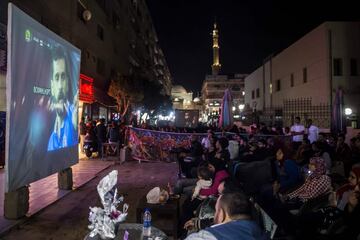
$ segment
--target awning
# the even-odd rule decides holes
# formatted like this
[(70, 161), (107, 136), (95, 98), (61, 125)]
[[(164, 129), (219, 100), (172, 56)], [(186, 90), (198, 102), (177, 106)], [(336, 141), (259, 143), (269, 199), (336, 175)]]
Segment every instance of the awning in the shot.
[(94, 87), (94, 98), (95, 102), (97, 102), (107, 107), (115, 107), (116, 109), (117, 105), (116, 100), (107, 94), (107, 93), (102, 90), (98, 88)]

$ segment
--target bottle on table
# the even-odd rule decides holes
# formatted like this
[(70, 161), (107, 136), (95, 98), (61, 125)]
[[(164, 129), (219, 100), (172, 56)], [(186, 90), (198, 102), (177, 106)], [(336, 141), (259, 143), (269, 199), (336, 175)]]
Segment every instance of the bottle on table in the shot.
[(144, 212), (143, 219), (143, 236), (146, 237), (150, 237), (151, 235), (151, 214), (149, 209), (147, 207)]

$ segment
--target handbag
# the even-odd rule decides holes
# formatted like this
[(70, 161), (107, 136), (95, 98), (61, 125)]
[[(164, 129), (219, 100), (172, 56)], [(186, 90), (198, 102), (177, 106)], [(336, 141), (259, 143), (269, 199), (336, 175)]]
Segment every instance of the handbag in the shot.
[(332, 206), (328, 206), (322, 208), (317, 211), (318, 212), (322, 215), (322, 222), (319, 228), (319, 231), (322, 232), (326, 232), (329, 227), (335, 222), (342, 217), (343, 213), (341, 210), (336, 207)]

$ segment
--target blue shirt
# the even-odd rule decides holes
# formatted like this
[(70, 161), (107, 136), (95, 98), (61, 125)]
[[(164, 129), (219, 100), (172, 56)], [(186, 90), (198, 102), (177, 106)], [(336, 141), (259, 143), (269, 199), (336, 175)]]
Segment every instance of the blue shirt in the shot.
[(283, 168), (277, 167), (277, 172), (281, 189), (279, 190), (284, 191), (285, 191), (297, 186), (298, 185), (302, 182), (302, 177), (300, 168), (297, 165), (293, 160), (284, 160)]
[(73, 106), (71, 106), (64, 120), (64, 124), (63, 126), (60, 130), (60, 136), (59, 138), (55, 131), (53, 131), (49, 139), (47, 151), (51, 151), (71, 146), (78, 144), (78, 138), (76, 129), (74, 127), (72, 122)]
[(262, 240), (269, 239), (267, 236), (254, 221), (248, 220), (236, 220), (223, 224), (216, 225), (207, 228), (197, 233), (192, 234), (187, 237), (186, 240), (235, 240), (239, 239), (244, 240)]

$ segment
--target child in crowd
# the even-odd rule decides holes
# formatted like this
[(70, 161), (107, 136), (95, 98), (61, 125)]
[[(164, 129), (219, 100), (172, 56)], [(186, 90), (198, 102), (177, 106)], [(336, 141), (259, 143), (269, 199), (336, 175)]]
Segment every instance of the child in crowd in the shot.
[(206, 196), (204, 196), (200, 195), (200, 190), (203, 189), (208, 189), (212, 184), (212, 173), (208, 168), (207, 166), (202, 166), (198, 168), (197, 171), (198, 180), (192, 196), (192, 200), (195, 200), (193, 199), (197, 198), (201, 200), (206, 198)]

